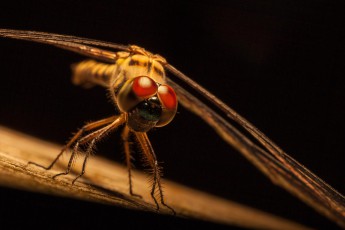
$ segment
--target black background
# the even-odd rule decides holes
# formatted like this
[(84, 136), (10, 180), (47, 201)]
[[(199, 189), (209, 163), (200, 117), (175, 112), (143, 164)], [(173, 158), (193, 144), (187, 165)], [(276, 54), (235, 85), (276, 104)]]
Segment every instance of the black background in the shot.
[[(73, 35), (124, 44), (137, 44), (155, 53), (161, 54), (173, 65), (211, 91), (264, 132), (288, 153), (342, 193), (345, 191), (344, 152), (345, 123), (344, 114), (345, 86), (343, 82), (345, 72), (344, 43), (344, 9), (334, 1), (169, 1), (162, 2), (152, 1), (137, 2), (133, 1), (86, 2), (81, 1), (34, 1), (36, 2), (0, 4), (0, 28), (7, 28), (34, 30)], [(98, 87), (86, 91), (70, 83), (70, 64), (82, 60), (82, 56), (44, 45), (5, 39), (0, 39), (0, 123), (4, 125), (62, 145), (73, 132), (87, 121), (99, 119), (113, 114), (112, 104), (108, 102), (105, 89)], [(150, 131), (149, 135), (159, 160), (163, 162), (165, 178), (278, 215), (288, 218), (318, 229), (337, 229), (336, 225), (282, 189), (274, 185), (237, 152), (228, 146), (207, 126), (199, 119), (180, 107), (175, 120), (168, 126)], [(174, 229), (188, 227), (229, 228), (220, 225), (133, 211), (75, 200), (37, 194), (0, 187), (0, 221), (10, 225), (12, 219), (23, 220), (25, 226), (38, 226), (44, 228), (119, 228), (123, 226), (137, 228), (161, 228)], [(120, 152), (115, 150), (120, 143), (116, 135), (99, 146), (99, 154), (117, 161), (122, 159)]]

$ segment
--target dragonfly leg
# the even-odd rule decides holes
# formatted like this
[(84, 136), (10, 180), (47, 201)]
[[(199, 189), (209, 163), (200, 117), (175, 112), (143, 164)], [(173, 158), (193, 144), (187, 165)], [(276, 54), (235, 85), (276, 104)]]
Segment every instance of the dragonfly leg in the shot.
[[(93, 132), (82, 138), (76, 143), (76, 147), (75, 148), (78, 148), (79, 143), (82, 145), (89, 143), (88, 147), (85, 153), (84, 159), (81, 172), (72, 182), (73, 185), (76, 181), (76, 180), (83, 176), (85, 172), (87, 161), (92, 152), (96, 142), (103, 138), (105, 134), (116, 128), (125, 122), (125, 116), (119, 116), (119, 117), (115, 119), (112, 123), (100, 129)], [(70, 164), (69, 164), (66, 172), (61, 174), (61, 176), (62, 175), (69, 172), (70, 168)], [(77, 152), (77, 150), (78, 149), (75, 149), (76, 151), (73, 152)], [(60, 175), (60, 174), (56, 175), (56, 176)]]
[(62, 173), (59, 173), (53, 176), (52, 178), (54, 179), (59, 176), (64, 175), (70, 174), (69, 173), (73, 165), (75, 157), (78, 151), (79, 146), (79, 142), (77, 141), (74, 147), (70, 158), (68, 164), (66, 171)]
[(32, 164), (42, 168), (46, 170), (50, 170), (64, 153), (70, 148), (72, 144), (76, 142), (83, 134), (85, 132), (90, 131), (99, 127), (107, 124), (113, 122), (116, 118), (116, 116), (112, 116), (112, 117), (107, 118), (84, 125), (70, 140), (62, 149), (60, 152), (52, 162), (48, 167), (47, 165), (47, 167), (37, 163), (31, 161), (26, 165)]
[(143, 197), (139, 195), (134, 193), (133, 192), (132, 173), (132, 163), (131, 161), (132, 159), (130, 151), (130, 145), (129, 141), (130, 131), (128, 127), (126, 126), (125, 126), (122, 133), (122, 139), (124, 144), (124, 148), (126, 160), (126, 164), (128, 169), (129, 190), (130, 195), (141, 198)]
[(153, 178), (153, 182), (151, 190), (151, 195), (156, 205), (158, 211), (159, 209), (159, 205), (155, 196), (155, 194), (157, 190), (160, 198), (160, 203), (167, 208), (170, 209), (174, 216), (176, 213), (174, 209), (165, 203), (163, 191), (161, 183), (161, 171), (155, 154), (151, 144), (148, 138), (146, 133), (140, 132), (135, 132), (136, 137), (138, 140), (143, 151), (143, 154), (152, 169)]

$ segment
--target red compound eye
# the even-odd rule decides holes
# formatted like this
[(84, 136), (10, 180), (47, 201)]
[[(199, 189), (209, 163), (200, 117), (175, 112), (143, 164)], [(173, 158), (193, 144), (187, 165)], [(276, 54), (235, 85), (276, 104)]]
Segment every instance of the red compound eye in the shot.
[(150, 78), (145, 76), (141, 76), (134, 79), (132, 87), (134, 93), (139, 97), (143, 97), (145, 98), (154, 95), (157, 91), (157, 85), (154, 80), (153, 80)]
[(161, 85), (158, 89), (158, 95), (165, 108), (169, 110), (175, 110), (177, 105), (177, 100), (176, 95), (174, 91), (170, 86), (166, 85)]

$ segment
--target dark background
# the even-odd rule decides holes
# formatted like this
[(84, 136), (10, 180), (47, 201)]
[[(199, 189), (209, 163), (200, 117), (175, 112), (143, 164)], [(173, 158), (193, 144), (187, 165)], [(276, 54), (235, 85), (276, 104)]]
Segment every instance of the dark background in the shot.
[[(344, 155), (345, 120), (344, 113), (345, 86), (343, 82), (345, 72), (344, 43), (344, 9), (334, 1), (218, 1), (127, 1), (92, 2), (76, 1), (36, 1), (32, 3), (0, 3), (0, 28), (24, 29), (67, 34), (124, 44), (137, 44), (162, 55), (173, 65), (212, 92), (259, 128), (288, 153), (343, 194), (345, 190)], [(108, 102), (105, 89), (98, 87), (86, 91), (70, 83), (70, 64), (82, 60), (82, 56), (44, 45), (5, 39), (0, 39), (0, 86), (1, 124), (62, 145), (73, 132), (87, 121), (99, 119), (113, 114), (112, 104)], [(274, 185), (237, 152), (228, 146), (202, 121), (181, 107), (175, 119), (169, 126), (148, 132), (159, 160), (163, 162), (165, 178), (293, 220), (318, 229), (337, 229), (337, 226), (282, 189)], [(133, 211), (75, 200), (32, 193), (0, 187), (0, 221), (10, 225), (12, 219), (23, 220), (25, 226), (38, 226), (44, 228), (58, 228), (69, 227), (80, 228), (109, 227), (114, 228), (129, 227), (177, 229), (187, 227), (229, 228), (221, 225)], [(122, 159), (119, 149), (119, 139), (115, 135), (99, 146), (99, 154), (117, 161)]]

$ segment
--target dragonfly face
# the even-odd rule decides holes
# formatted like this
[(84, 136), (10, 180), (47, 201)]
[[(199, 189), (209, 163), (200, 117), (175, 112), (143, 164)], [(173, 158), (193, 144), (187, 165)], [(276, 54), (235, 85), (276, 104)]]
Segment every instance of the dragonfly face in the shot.
[(145, 76), (139, 76), (139, 77), (128, 79), (123, 85), (119, 87), (118, 93), (115, 93), (118, 107), (121, 111), (126, 113), (128, 118), (127, 123), (130, 129), (139, 132), (146, 132), (155, 126), (160, 127), (168, 124), (175, 116), (177, 109), (177, 99), (174, 91), (169, 85), (161, 85), (157, 83), (149, 77)]

